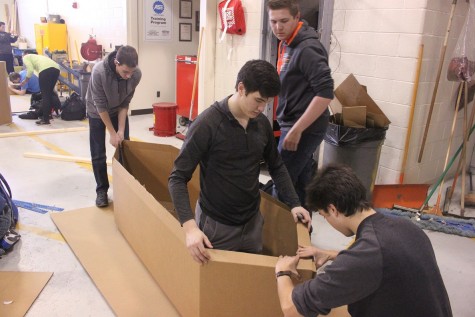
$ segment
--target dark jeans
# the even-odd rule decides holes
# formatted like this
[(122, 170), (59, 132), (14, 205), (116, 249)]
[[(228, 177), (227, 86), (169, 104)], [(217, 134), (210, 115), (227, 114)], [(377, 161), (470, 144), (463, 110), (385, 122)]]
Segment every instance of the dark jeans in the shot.
[(51, 112), (53, 101), (54, 88), (58, 79), (60, 73), (59, 69), (53, 68), (55, 67), (50, 67), (40, 72), (38, 77), (39, 81), (40, 90), (42, 95), (42, 115), (44, 121), (49, 121), (49, 119)]
[[(106, 142), (106, 127), (101, 118), (89, 118), (90, 144), (91, 157), (93, 170), (97, 186), (96, 187), (96, 192), (101, 192), (99, 191), (107, 192), (109, 188), (109, 183), (107, 171)], [(110, 118), (116, 132), (118, 129), (118, 115), (110, 117)], [(128, 117), (126, 121), (124, 133), (124, 139), (129, 140), (129, 130)]]
[[(325, 132), (303, 133), (298, 146), (297, 151), (288, 151), (282, 149), (282, 144), (289, 130), (290, 129), (282, 129), (278, 147), (279, 152), (281, 153), (282, 159), (288, 171), (295, 189), (298, 195), (302, 206), (305, 206), (305, 191), (306, 187), (313, 178), (317, 165), (313, 157), (314, 153), (324, 138)], [(273, 196), (288, 204), (288, 202), (283, 201), (279, 195), (277, 190), (274, 185)]]
[(262, 214), (259, 212), (244, 225), (236, 226), (225, 225), (212, 219), (202, 212), (201, 208), (197, 202), (195, 212), (195, 219), (200, 229), (208, 238), (215, 249), (234, 251), (244, 252), (248, 253), (261, 254), (263, 249), (262, 240), (262, 233), (264, 221)]
[(14, 59), (13, 54), (0, 54), (0, 61), (2, 61), (6, 62), (6, 68), (7, 74), (10, 74), (12, 72), (14, 72)]

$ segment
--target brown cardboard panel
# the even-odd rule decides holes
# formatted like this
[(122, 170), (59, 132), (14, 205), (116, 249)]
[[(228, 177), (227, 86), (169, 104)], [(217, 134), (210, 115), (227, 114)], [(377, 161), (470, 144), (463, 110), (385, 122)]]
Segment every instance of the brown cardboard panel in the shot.
[(53, 274), (50, 272), (18, 272), (2, 271), (0, 274), (0, 316), (24, 316), (28, 311), (33, 303), (39, 295)]
[[(166, 145), (147, 143), (125, 141), (123, 144), (123, 150), (125, 161), (125, 166), (140, 182), (158, 201), (171, 202), (171, 198), (168, 189), (168, 177), (171, 171), (170, 166), (173, 166), (173, 163), (179, 152), (179, 150), (174, 147)], [(191, 205), (194, 207), (198, 198), (199, 188), (199, 168), (196, 169), (192, 180), (188, 183)], [(119, 156), (117, 152), (115, 156), (117, 160)]]
[(12, 114), (10, 100), (10, 96), (8, 86), (8, 80), (6, 74), (6, 64), (4, 61), (0, 61), (0, 125), (12, 123)]
[(387, 127), (390, 123), (390, 121), (385, 115), (379, 107), (374, 101), (367, 93), (363, 87), (359, 83), (356, 79), (352, 73), (335, 89), (335, 95), (344, 107), (349, 107), (366, 106), (368, 115), (369, 117), (369, 113), (375, 114), (375, 118), (371, 117), (375, 122), (376, 127)]
[(366, 106), (358, 106), (354, 107), (343, 107), (342, 109), (342, 113), (344, 124), (344, 126), (350, 127), (363, 128), (366, 126)]
[[(171, 151), (164, 146), (134, 142), (124, 143), (131, 151), (124, 151), (127, 170), (117, 160), (113, 160), (114, 215), (119, 229), (177, 310), (183, 316), (214, 316), (222, 314), (229, 316), (282, 316), (278, 299), (274, 274), (277, 256), (281, 254), (295, 254), (298, 244), (310, 245), (309, 233), (303, 225), (295, 225), (289, 211), (266, 195), (262, 196), (261, 210), (265, 218), (264, 238), (265, 248), (270, 255), (260, 255), (218, 250), (210, 250), (211, 262), (202, 266), (193, 261), (186, 248), (183, 230), (174, 216), (160, 203), (166, 197), (155, 197), (140, 184), (148, 184), (149, 188), (154, 188), (153, 178), (160, 173), (145, 173), (138, 167), (149, 161), (149, 157), (160, 158), (166, 157)], [(311, 260), (301, 260), (298, 269), (304, 280), (311, 278), (315, 271)], [(167, 167), (160, 165), (168, 171), (161, 175), (168, 175), (172, 167), (173, 160), (166, 160), (171, 164)], [(161, 179), (156, 186), (162, 186), (166, 181)], [(139, 171), (136, 176), (129, 171)], [(133, 151), (133, 159), (128, 157)]]
[(117, 316), (180, 316), (130, 247), (117, 228), (111, 208), (107, 209), (100, 209), (96, 207), (90, 207), (66, 212), (51, 214), (52, 219), (77, 257)]

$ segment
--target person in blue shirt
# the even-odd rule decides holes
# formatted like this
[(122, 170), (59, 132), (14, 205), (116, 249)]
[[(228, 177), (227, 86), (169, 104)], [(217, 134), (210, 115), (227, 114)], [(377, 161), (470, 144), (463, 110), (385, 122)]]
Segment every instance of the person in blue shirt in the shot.
[(9, 74), (9, 80), (13, 83), (9, 85), (9, 90), (13, 93), (19, 95), (39, 93), (40, 91), (39, 81), (37, 76), (33, 74), (29, 81), (22, 87), (20, 83), (24, 81), (26, 77), (27, 70), (23, 70), (18, 73), (14, 72)]

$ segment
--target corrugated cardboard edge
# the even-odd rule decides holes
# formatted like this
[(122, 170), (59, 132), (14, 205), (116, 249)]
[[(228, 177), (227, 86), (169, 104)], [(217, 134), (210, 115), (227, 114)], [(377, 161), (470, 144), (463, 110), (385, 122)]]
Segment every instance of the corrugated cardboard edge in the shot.
[(49, 281), (53, 274), (52, 272), (22, 272), (0, 271), (0, 316), (23, 316), (27, 313), (31, 306)]
[(117, 228), (111, 208), (107, 209), (100, 209), (96, 207), (91, 207), (70, 211), (51, 214), (52, 219), (77, 257), (104, 297), (117, 316), (164, 316), (171, 317), (180, 316), (152, 277), (148, 272)]
[(10, 96), (8, 86), (8, 80), (6, 75), (5, 77), (6, 71), (6, 64), (4, 61), (0, 61), (0, 125), (12, 123), (12, 113), (11, 109)]

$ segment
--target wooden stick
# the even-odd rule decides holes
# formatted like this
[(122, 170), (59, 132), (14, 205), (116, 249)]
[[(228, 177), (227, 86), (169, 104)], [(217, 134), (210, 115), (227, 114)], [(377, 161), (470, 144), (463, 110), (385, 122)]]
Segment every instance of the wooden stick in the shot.
[(437, 75), (431, 101), (429, 112), (426, 124), (418, 160), (419, 164), (421, 162), (427, 137), (431, 119), (436, 98), (437, 94), (438, 87), (440, 80), (442, 69), (444, 62), (445, 54), (446, 52), (448, 39), (454, 14), (456, 4), (458, 0), (453, 0), (450, 14), (446, 33), (443, 46), (441, 49), (440, 57)]
[[(92, 164), (90, 158), (79, 157), (64, 155), (60, 155), (46, 154), (29, 152), (25, 152), (22, 156), (29, 158), (34, 158), (52, 160), (81, 163)], [(108, 166), (112, 165), (112, 161), (111, 160), (107, 161), (106, 162)]]
[(77, 42), (75, 39), (74, 43), (75, 41), (75, 46), (77, 57), (78, 64), (82, 63), (81, 62), (81, 57), (79, 53)]
[(89, 129), (86, 127), (77, 127), (75, 128), (54, 129), (48, 130), (24, 131), (22, 132), (2, 133), (0, 133), (0, 138), (12, 137), (23, 136), (28, 136), (44, 134), (64, 133), (69, 132), (74, 132), (85, 131)]
[[(448, 194), (448, 198), (451, 199), (454, 193), (454, 192), (458, 178), (458, 176), (461, 172), (462, 165), (462, 161), (460, 159), (456, 170), (451, 188)], [(475, 104), (472, 108), (471, 114), (468, 127), (474, 126), (473, 125), (475, 117)], [(467, 142), (469, 141), (470, 135), (468, 135), (467, 138)], [(465, 94), (467, 93), (465, 90)], [(460, 84), (463, 85), (463, 84), (464, 83)]]
[(413, 120), (415, 109), (416, 103), (419, 84), (420, 75), (421, 71), (422, 61), (424, 46), (422, 43), (419, 48), (416, 71), (414, 82), (412, 98), (411, 102), (411, 106), (410, 115), (408, 123), (408, 130), (406, 136), (403, 159), (402, 163), (400, 176), (399, 180), (399, 184), (403, 184), (404, 180), (406, 164), (409, 150), (410, 140), (412, 132)]
[(194, 105), (194, 100), (196, 89), (198, 76), (199, 68), (200, 56), (202, 40), (203, 35), (204, 31), (204, 27), (202, 27), (200, 33), (200, 34), (197, 57), (196, 66), (194, 76), (193, 86), (191, 99), (189, 116), (189, 120), (192, 121), (192, 113)]
[[(457, 100), (456, 107), (454, 115), (453, 120), (450, 137), (449, 139), (449, 143), (446, 155), (446, 157), (444, 165), (443, 170), (445, 170), (447, 166), (450, 154), (450, 151), (453, 138), (458, 111), (460, 104), (461, 95), (463, 90), (463, 85), (461, 85), (459, 89)], [(439, 186), (439, 190), (436, 203), (434, 206), (434, 210), (436, 211), (436, 214), (442, 214), (438, 211), (440, 211), (440, 204), (442, 192), (444, 181), (445, 176), (440, 183)]]
[(466, 169), (467, 135), (468, 135), (467, 128), (468, 130), (467, 122), (467, 118), (468, 96), (468, 83), (466, 80), (464, 83), (465, 90), (464, 99), (464, 114), (463, 129), (464, 133), (463, 138), (464, 138), (463, 142), (462, 157), (461, 156), (462, 162), (462, 169), (461, 200), (461, 216), (464, 216), (465, 198), (466, 175)]

